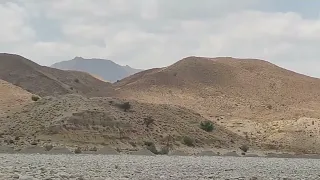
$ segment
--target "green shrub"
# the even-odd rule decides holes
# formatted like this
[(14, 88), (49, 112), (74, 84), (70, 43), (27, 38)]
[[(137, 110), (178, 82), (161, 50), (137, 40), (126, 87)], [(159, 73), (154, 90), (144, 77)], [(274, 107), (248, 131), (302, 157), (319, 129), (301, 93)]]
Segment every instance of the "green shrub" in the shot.
[(187, 136), (186, 135), (183, 139), (183, 143), (188, 146), (191, 147), (195, 146), (194, 145), (194, 140), (191, 138)]
[(214, 129), (213, 123), (210, 121), (204, 121), (200, 123), (200, 128), (208, 132), (212, 132)]
[(31, 98), (33, 101), (37, 101), (41, 98), (40, 97), (36, 95), (32, 95)]

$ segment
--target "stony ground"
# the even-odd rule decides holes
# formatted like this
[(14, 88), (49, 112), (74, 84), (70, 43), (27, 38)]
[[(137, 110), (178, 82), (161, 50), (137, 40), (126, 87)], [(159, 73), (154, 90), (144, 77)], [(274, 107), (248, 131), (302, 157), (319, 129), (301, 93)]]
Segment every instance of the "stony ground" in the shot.
[(128, 179), (150, 180), (154, 179), (177, 180), (186, 180), (223, 179), (315, 179), (319, 179), (320, 175), (320, 161), (311, 159), (282, 159), (260, 158), (213, 157), (180, 157), (158, 156), (154, 157), (142, 156), (128, 156), (124, 155), (118, 156), (88, 155), (28, 155), (16, 154), (14, 155), (0, 154), (0, 180), (21, 179), (27, 180), (42, 179), (69, 179), (108, 180), (123, 180)]

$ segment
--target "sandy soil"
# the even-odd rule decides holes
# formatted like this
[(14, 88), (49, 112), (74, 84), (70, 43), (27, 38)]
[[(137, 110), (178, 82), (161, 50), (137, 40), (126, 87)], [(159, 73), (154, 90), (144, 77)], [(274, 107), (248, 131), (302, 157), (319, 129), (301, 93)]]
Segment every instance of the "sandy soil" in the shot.
[(26, 91), (19, 87), (13, 85), (7, 82), (0, 79), (0, 117), (6, 113), (13, 111), (22, 107), (27, 104), (32, 102), (31, 98), (32, 94)]

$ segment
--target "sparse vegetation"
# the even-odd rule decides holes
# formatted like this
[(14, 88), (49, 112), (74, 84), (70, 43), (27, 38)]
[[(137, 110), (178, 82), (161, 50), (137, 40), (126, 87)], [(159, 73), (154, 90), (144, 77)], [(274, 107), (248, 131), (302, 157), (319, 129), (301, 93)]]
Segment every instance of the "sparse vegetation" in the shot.
[(169, 147), (167, 146), (162, 147), (160, 151), (158, 151), (154, 143), (152, 142), (145, 142), (146, 148), (150, 151), (155, 154), (161, 155), (165, 155), (169, 153)]
[(80, 154), (82, 152), (80, 147), (77, 147), (74, 152), (76, 154)]
[(132, 147), (136, 147), (137, 146), (135, 142), (130, 141), (129, 143)]
[(94, 147), (89, 150), (89, 151), (96, 152), (98, 150), (97, 147)]
[(44, 147), (46, 151), (51, 151), (49, 150), (53, 149), (53, 145), (49, 144), (51, 145), (48, 145), (44, 146)]
[(147, 146), (151, 146), (155, 143), (149, 141), (145, 141), (144, 144)]
[(245, 153), (249, 150), (249, 146), (247, 145), (243, 145), (238, 148), (240, 149)]
[(146, 126), (148, 128), (150, 124), (154, 123), (154, 119), (150, 116), (146, 118), (144, 118), (144, 123)]
[(165, 147), (162, 147), (160, 151), (157, 153), (161, 155), (165, 155), (169, 154), (169, 147), (167, 146), (163, 146)]
[(14, 144), (14, 140), (11, 139), (7, 142), (10, 144)]
[(80, 80), (76, 78), (75, 80), (74, 78), (74, 82), (79, 83), (80, 81)]
[(194, 147), (195, 145), (194, 146), (194, 141), (191, 137), (187, 136), (186, 135), (183, 139), (183, 143), (188, 146), (190, 147)]
[(204, 121), (200, 123), (200, 128), (208, 132), (212, 132), (214, 128), (213, 123), (210, 121)]
[(268, 104), (270, 105), (267, 105), (267, 107), (270, 111), (272, 109), (272, 105)]
[(32, 95), (31, 98), (33, 101), (37, 101), (41, 98), (40, 97), (36, 95)]
[(131, 104), (129, 102), (125, 102), (125, 103), (119, 105), (119, 107), (125, 111), (126, 113), (130, 108), (131, 110)]
[(34, 141), (30, 143), (31, 145), (36, 146), (38, 143)]

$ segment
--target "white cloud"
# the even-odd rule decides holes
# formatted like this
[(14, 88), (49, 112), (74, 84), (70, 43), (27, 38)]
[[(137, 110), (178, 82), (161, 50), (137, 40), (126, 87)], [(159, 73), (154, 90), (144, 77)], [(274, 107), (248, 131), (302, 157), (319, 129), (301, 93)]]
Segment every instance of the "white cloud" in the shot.
[[(205, 56), (227, 56), (261, 58), (297, 71), (320, 77), (317, 67), (320, 63), (316, 60), (320, 53), (317, 48), (320, 44), (320, 19), (307, 19), (301, 14), (293, 12), (267, 12), (257, 9), (261, 1), (253, 0), (236, 1), (230, 0), (204, 0), (200, 2), (192, 0), (105, 0), (49, 0), (43, 1), (31, 0), (25, 1), (17, 0), (18, 4), (10, 3), (0, 4), (0, 21), (4, 25), (0, 33), (0, 48), (6, 46), (5, 50), (22, 54), (42, 64), (48, 65), (54, 62), (69, 59), (76, 56), (107, 58), (122, 64), (127, 64), (140, 68), (147, 68), (168, 65), (186, 56), (192, 55)], [(52, 32), (48, 36), (59, 36), (58, 40), (45, 41), (38, 36), (39, 24), (33, 26), (31, 21), (36, 20), (42, 22), (44, 27), (51, 19), (55, 22), (59, 32)], [(13, 46), (7, 46), (6, 42), (12, 42)]]
[(33, 30), (25, 23), (25, 18), (27, 15), (24, 9), (13, 3), (7, 2), (8, 3), (0, 4), (0, 21), (1, 25), (0, 32), (0, 43), (11, 43), (23, 41), (32, 39), (35, 35)]

